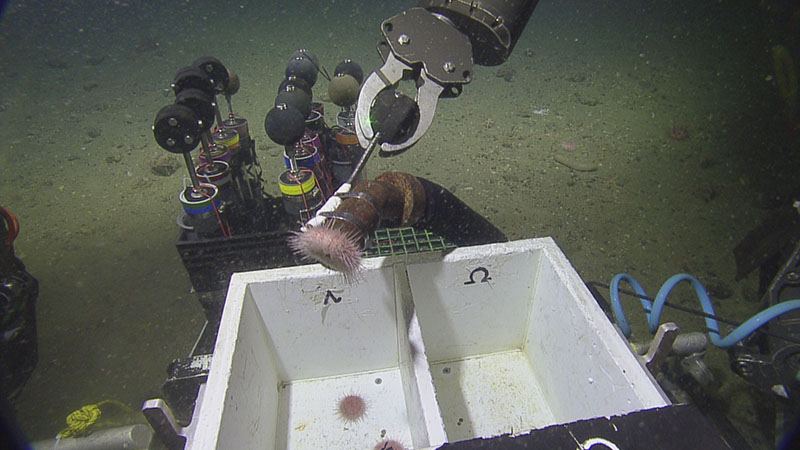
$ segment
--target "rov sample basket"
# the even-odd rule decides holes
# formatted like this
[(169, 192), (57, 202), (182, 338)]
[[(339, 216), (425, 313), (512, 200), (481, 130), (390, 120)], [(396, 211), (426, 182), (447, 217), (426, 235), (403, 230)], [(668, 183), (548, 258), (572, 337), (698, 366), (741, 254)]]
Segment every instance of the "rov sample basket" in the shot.
[[(384, 439), (393, 439), (408, 448), (421, 449), (472, 438), (524, 432), (556, 424), (668, 405), (669, 401), (594, 300), (553, 239), (545, 238), (457, 249), (445, 255), (428, 253), (367, 259), (359, 281), (348, 285), (341, 276), (315, 265), (234, 274), (231, 281), (207, 385), (202, 390), (187, 437), (187, 449), (371, 449)], [(367, 404), (364, 416), (350, 422), (336, 412), (339, 400), (350, 393), (362, 397)]]

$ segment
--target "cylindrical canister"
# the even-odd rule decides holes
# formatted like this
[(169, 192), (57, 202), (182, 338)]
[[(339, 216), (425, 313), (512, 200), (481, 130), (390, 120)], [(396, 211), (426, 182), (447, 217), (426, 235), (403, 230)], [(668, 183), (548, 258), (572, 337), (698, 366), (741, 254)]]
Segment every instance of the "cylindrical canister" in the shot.
[(308, 170), (304, 170), (294, 173), (288, 170), (282, 173), (279, 178), (279, 185), (282, 195), (284, 208), (288, 214), (299, 219), (303, 223), (309, 220), (323, 204), (323, 197), (318, 187), (313, 173)]
[(323, 133), (325, 128), (324, 115), (324, 108), (320, 102), (318, 109), (313, 107), (316, 105), (312, 103), (312, 109), (309, 115), (305, 120), (305, 124), (308, 129), (316, 133)]
[(244, 164), (248, 165), (253, 163), (253, 156), (252, 141), (249, 132), (248, 120), (234, 115), (230, 115), (228, 119), (223, 122), (222, 126), (226, 129), (235, 130), (239, 136), (239, 150), (236, 155), (236, 160), (231, 163), (234, 168), (239, 167), (237, 164)]
[(223, 128), (215, 132), (212, 136), (214, 143), (222, 144), (226, 146), (231, 152), (235, 153), (238, 151), (240, 144), (240, 137), (238, 133), (235, 129)]
[(186, 214), (186, 225), (191, 226), (200, 238), (214, 235), (222, 231), (218, 215), (221, 199), (219, 194), (219, 190), (215, 185), (201, 182), (197, 188), (189, 186), (182, 190), (179, 196), (179, 200)]
[[(363, 154), (364, 150), (358, 143), (358, 139), (355, 133), (345, 129), (341, 129), (335, 134), (336, 145), (329, 149), (330, 165), (334, 183), (338, 186), (347, 181), (356, 165)], [(368, 179), (364, 169), (357, 180), (353, 180), (356, 182)]]
[(210, 183), (217, 187), (219, 191), (221, 201), (228, 203), (234, 201), (234, 192), (232, 192), (231, 178), (231, 172), (230, 165), (224, 161), (212, 161), (214, 162), (202, 164), (196, 167), (196, 174), (201, 183)]
[(284, 158), (287, 169), (292, 169), (291, 162), (291, 156), (286, 152), (294, 151), (294, 158), (298, 168), (304, 168), (313, 171), (317, 179), (318, 185), (322, 192), (323, 196), (327, 198), (333, 194), (334, 190), (333, 180), (322, 147), (320, 135), (310, 130), (306, 130), (306, 132), (297, 144), (293, 147), (284, 150)]
[(200, 152), (199, 157), (199, 161), (202, 163), (208, 163), (212, 161), (224, 161), (230, 164), (231, 157), (231, 153), (229, 149), (226, 145), (217, 143), (209, 146), (207, 150)]
[(227, 129), (231, 129), (236, 130), (238, 134), (241, 141), (246, 141), (250, 139), (248, 121), (242, 117), (234, 116), (229, 116), (229, 118), (222, 123), (223, 127)]

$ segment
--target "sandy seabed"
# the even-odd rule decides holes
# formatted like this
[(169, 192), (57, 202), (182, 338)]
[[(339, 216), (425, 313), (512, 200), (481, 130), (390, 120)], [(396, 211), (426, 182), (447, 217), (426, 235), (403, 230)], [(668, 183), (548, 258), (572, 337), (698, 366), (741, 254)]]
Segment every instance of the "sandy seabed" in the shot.
[[(310, 48), (329, 69), (345, 57), (357, 60), (368, 73), (381, 63), (374, 48), (380, 21), (414, 4), (410, 2), (368, 2), (329, 1), (273, 2), (242, 1), (225, 10), (215, 2), (108, 2), (96, 0), (53, 6), (44, 1), (22, 2), (7, 7), (0, 39), (0, 70), (5, 88), (0, 94), (0, 203), (18, 215), (22, 228), (16, 252), (40, 283), (38, 306), (39, 365), (15, 406), (23, 428), (33, 440), (52, 438), (64, 426), (68, 412), (111, 397), (137, 409), (145, 399), (158, 396), (170, 360), (187, 354), (205, 319), (174, 246), (179, 193), (185, 169), (163, 178), (151, 172), (151, 159), (165, 154), (154, 142), (150, 128), (157, 109), (173, 100), (168, 85), (176, 71), (201, 56), (213, 55), (239, 74), (243, 86), (233, 101), (238, 113), (249, 119), (270, 195), (278, 195), (276, 180), (282, 168), (281, 148), (269, 142), (261, 125), (292, 50)], [(732, 247), (768, 214), (769, 199), (792, 187), (797, 167), (797, 141), (787, 141), (780, 126), (781, 104), (772, 81), (768, 48), (775, 40), (760, 28), (764, 19), (759, 9), (732, 10), (716, 2), (557, 2), (542, 0), (507, 64), (497, 68), (479, 67), (460, 98), (442, 100), (430, 132), (415, 148), (396, 158), (371, 160), (368, 171), (399, 170), (426, 177), (448, 188), (514, 239), (552, 235), (585, 280), (608, 282), (615, 273), (630, 272), (652, 293), (672, 274), (689, 271), (726, 298), (715, 300), (718, 314), (741, 321), (758, 311), (756, 276), (736, 282)], [(703, 411), (730, 419), (756, 448), (769, 448), (768, 398), (729, 371), (726, 351), (713, 348), (706, 355), (716, 378)], [(702, 320), (670, 311), (664, 319), (677, 321), (684, 330), (703, 330)], [(626, 302), (638, 337), (647, 336), (636, 301)], [(671, 127), (687, 127), (690, 137), (680, 141), (669, 138)], [(333, 113), (321, 79), (314, 93)], [(688, 294), (675, 301), (697, 306)]]

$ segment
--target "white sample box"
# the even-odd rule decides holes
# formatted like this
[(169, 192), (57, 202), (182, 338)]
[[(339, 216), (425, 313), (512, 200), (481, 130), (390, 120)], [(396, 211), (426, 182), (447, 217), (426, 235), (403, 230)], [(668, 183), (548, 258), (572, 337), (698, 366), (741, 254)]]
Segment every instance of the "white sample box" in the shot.
[[(187, 435), (187, 449), (370, 449), (389, 439), (408, 449), (436, 448), (444, 443), (508, 433), (519, 434), (547, 426), (589, 418), (616, 415), (668, 405), (669, 401), (592, 297), (577, 273), (551, 238), (541, 238), (455, 249), (443, 256), (439, 253), (366, 259), (358, 281), (349, 285), (341, 276), (318, 265), (312, 265), (233, 274), (230, 284), (208, 380), (201, 392)], [(363, 409), (358, 401), (343, 410), (339, 403), (348, 395), (363, 399)]]

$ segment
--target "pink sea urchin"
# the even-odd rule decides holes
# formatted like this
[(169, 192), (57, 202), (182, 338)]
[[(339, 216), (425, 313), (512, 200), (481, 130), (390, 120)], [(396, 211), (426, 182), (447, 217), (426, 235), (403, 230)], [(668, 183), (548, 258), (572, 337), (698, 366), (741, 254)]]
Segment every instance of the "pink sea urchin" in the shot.
[(367, 407), (366, 402), (362, 397), (356, 394), (347, 394), (339, 401), (338, 408), (338, 415), (347, 422), (354, 423), (359, 421), (365, 416)]
[(406, 448), (399, 442), (395, 440), (384, 440), (378, 443), (374, 448), (374, 450), (405, 450)]
[(360, 270), (363, 251), (358, 236), (348, 234), (343, 231), (328, 225), (329, 221), (322, 225), (308, 228), (302, 232), (297, 232), (289, 237), (289, 246), (294, 252), (305, 260), (318, 262), (330, 269), (342, 273), (347, 280), (353, 280)]

